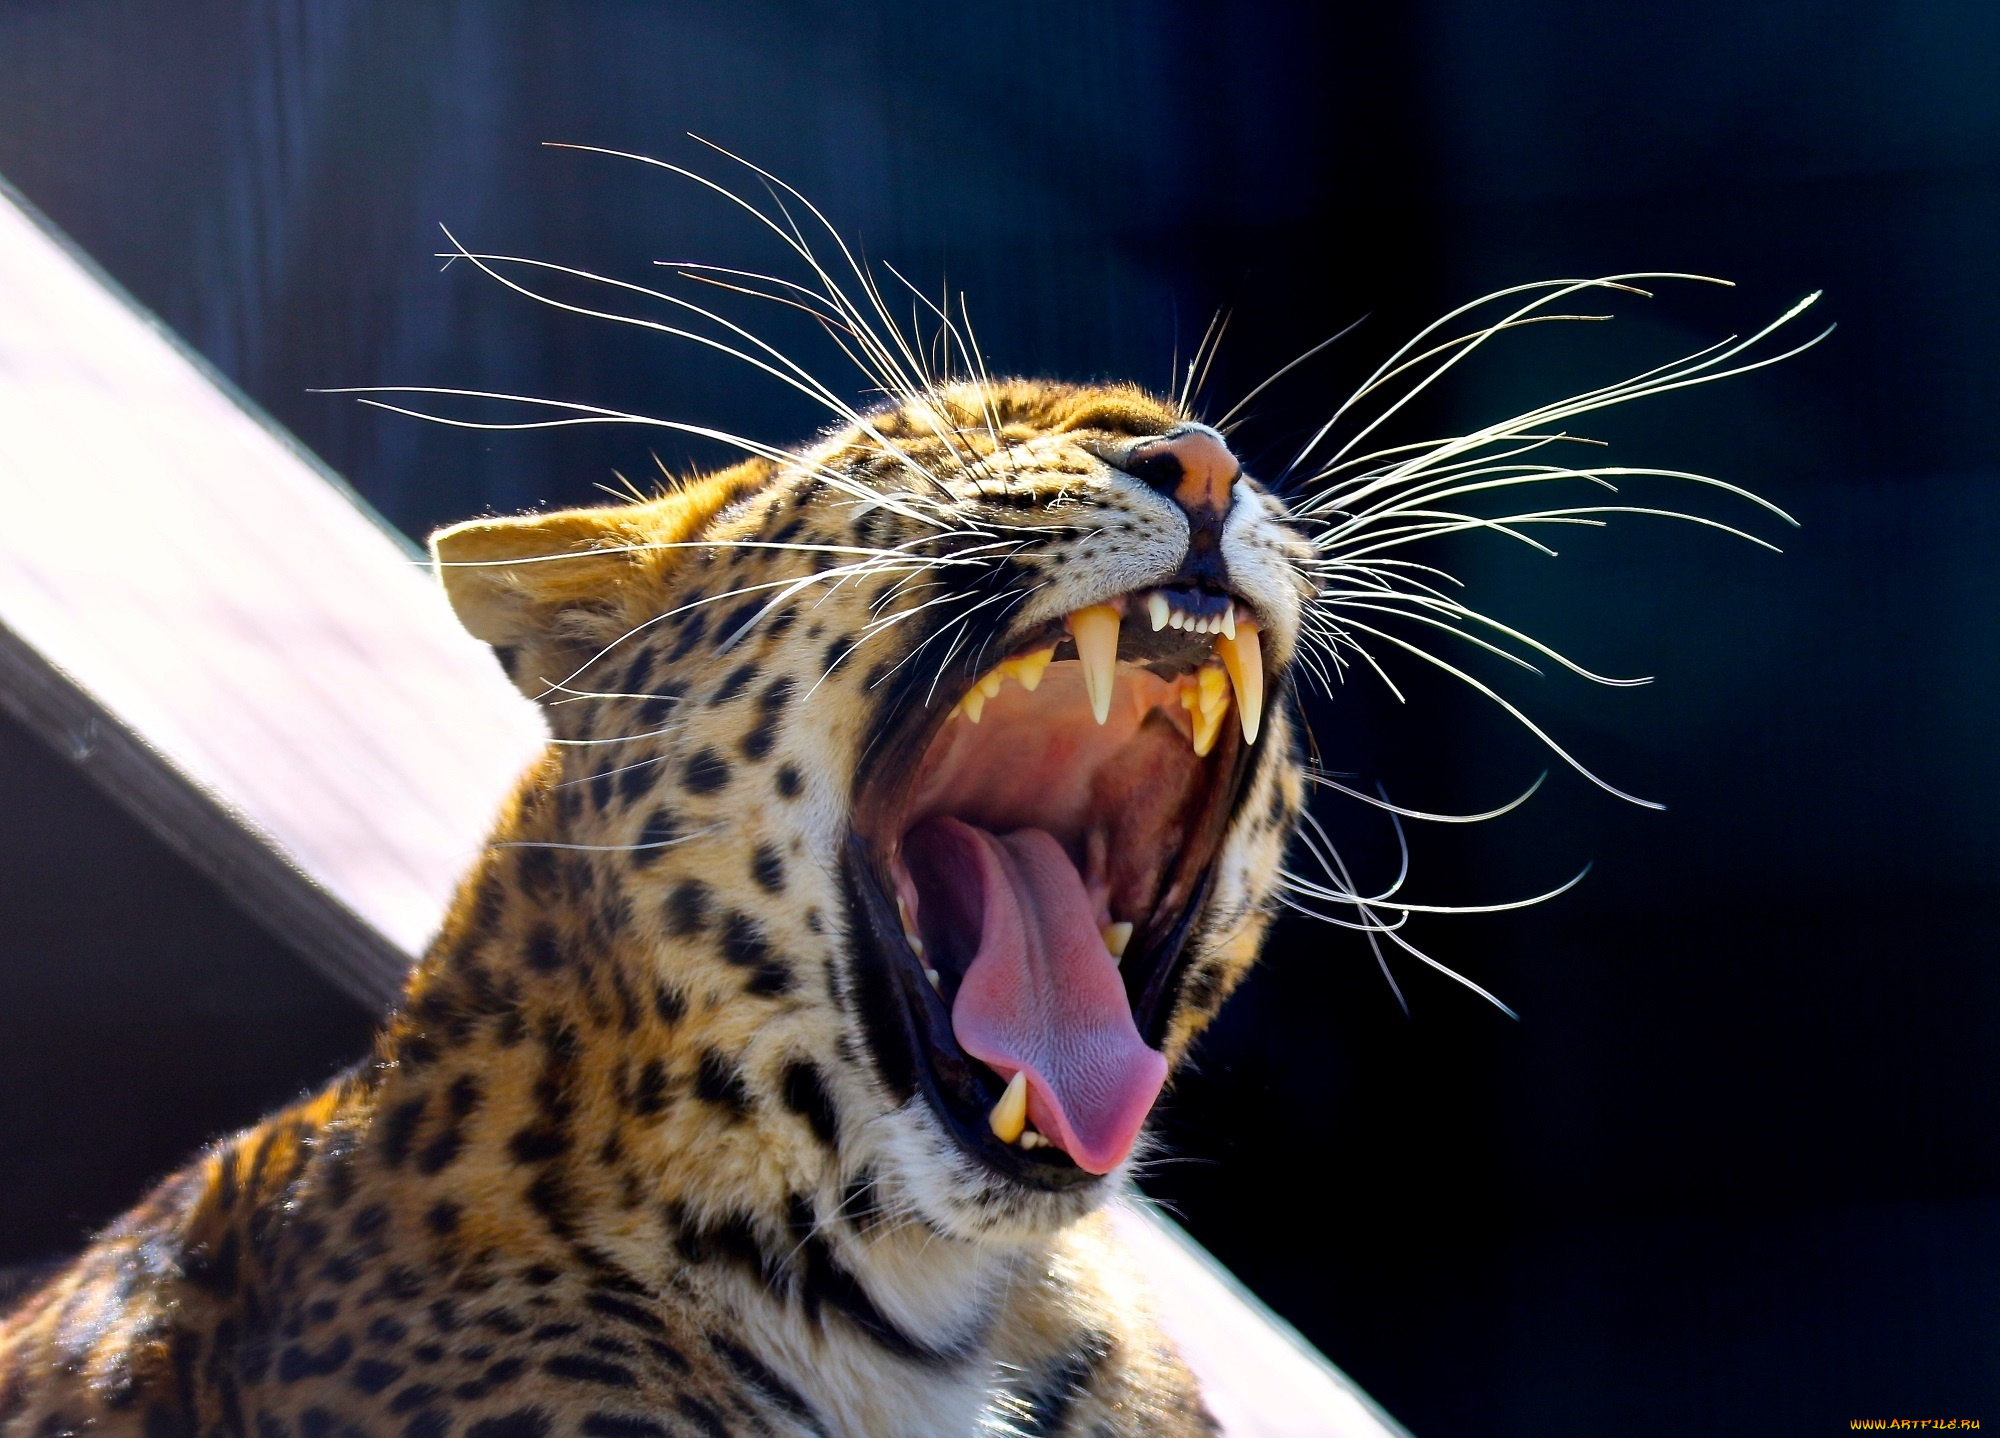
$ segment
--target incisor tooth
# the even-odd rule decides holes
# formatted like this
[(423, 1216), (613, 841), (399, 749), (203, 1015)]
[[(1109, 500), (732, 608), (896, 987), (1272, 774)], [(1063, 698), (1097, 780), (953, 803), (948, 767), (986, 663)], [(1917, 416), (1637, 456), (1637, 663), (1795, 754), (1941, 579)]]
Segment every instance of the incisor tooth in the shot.
[(1019, 1146), (1025, 1149), (1031, 1150), (1047, 1145), (1049, 1141), (1037, 1131), (1031, 1128), (1026, 1128), (1021, 1134), (1018, 1141)]
[(1103, 941), (1107, 949), (1115, 960), (1122, 960), (1130, 941), (1135, 925), (1129, 921), (1119, 921), (1105, 926), (1101, 931)]
[(1121, 619), (1117, 609), (1108, 605), (1095, 605), (1074, 612), (1068, 618), (1068, 628), (1074, 638), (1094, 718), (1099, 725), (1107, 723), (1115, 678), (1116, 658)]
[(1214, 647), (1221, 658), (1235, 696), (1243, 735), (1246, 743), (1255, 743), (1260, 728), (1263, 697), (1263, 677), (1259, 631), (1257, 625), (1247, 619), (1236, 625), (1236, 634), (1219, 637)]
[(926, 966), (923, 971), (927, 980), (935, 992), (942, 996), (941, 979), (937, 970)]
[(1166, 597), (1154, 591), (1149, 597), (1147, 603), (1152, 629), (1156, 632), (1166, 628), (1171, 615), (1171, 610)]
[(1010, 1079), (1003, 1094), (989, 1113), (989, 1128), (1004, 1143), (1012, 1144), (1020, 1138), (1026, 1126), (1027, 1102), (1027, 1083), (1025, 1071), (1021, 1069)]

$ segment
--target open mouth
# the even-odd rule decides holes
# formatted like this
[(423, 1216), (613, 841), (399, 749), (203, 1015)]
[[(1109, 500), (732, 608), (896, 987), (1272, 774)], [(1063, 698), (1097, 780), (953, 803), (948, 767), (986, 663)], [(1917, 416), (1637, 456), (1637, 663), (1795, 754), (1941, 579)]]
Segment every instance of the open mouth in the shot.
[(1168, 1072), (1159, 1049), (1191, 934), (1261, 726), (1265, 675), (1256, 615), (1235, 597), (1199, 586), (1144, 590), (1070, 614), (1014, 641), (1007, 657), (957, 694), (910, 702), (876, 743), (856, 797), (854, 904), (865, 941), (863, 1010), (879, 1057), (927, 1096), (961, 1146), (989, 1166), (1036, 1187), (1064, 1188), (1112, 1171), (1131, 1151)]

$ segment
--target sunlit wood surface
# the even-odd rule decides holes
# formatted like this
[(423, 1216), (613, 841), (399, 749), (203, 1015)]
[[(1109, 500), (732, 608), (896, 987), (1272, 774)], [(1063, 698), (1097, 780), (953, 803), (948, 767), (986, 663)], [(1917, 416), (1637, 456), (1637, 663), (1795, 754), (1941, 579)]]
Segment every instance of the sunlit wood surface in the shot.
[[(432, 933), (508, 786), (544, 740), (539, 715), (505, 681), (489, 653), (459, 630), (412, 550), (377, 523), (342, 485), (9, 196), (0, 192), (0, 700), (328, 975), (364, 1000), (383, 1007)], [(1374, 1438), (1401, 1432), (1334, 1368), (1262, 1312), (1179, 1230), (1148, 1212), (1121, 1208), (1115, 1219), (1154, 1287), (1166, 1327), (1202, 1377), (1212, 1405), (1232, 1438)]]

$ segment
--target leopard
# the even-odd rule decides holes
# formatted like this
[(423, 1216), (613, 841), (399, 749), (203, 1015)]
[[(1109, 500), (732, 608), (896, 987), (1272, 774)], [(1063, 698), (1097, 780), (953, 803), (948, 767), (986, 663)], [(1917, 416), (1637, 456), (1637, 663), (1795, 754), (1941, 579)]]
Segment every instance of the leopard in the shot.
[(619, 505), (473, 520), (437, 533), (430, 546), (451, 607), (548, 718), (549, 750), (521, 781), (365, 1064), (170, 1176), (0, 1331), (0, 1425), (9, 1436), (126, 1432), (151, 1438), (665, 1438), (665, 1434), (1202, 1434), (1217, 1430), (1107, 1221), (1165, 1080), (1255, 957), (1306, 782), (1285, 677), (1299, 638), (1310, 546), (1214, 429), (1136, 387), (1015, 381), (951, 386), (871, 414), (780, 461), (760, 457)]
[[(1446, 593), (1440, 569), (1396, 557), (1412, 542), (1669, 510), (1615, 502), (1491, 515), (1467, 498), (1529, 484), (1658, 475), (1757, 496), (1699, 475), (1545, 461), (1570, 416), (1768, 364), (1745, 355), (1811, 300), (1751, 336), (1451, 439), (1367, 447), (1379, 424), (1476, 348), (1583, 290), (1634, 291), (1636, 275), (1503, 290), (1508, 313), (1453, 339), (1424, 329), (1362, 386), (1387, 402), (1336, 445), (1330, 420), (1276, 479), (1258, 479), (1232, 446), (1230, 415), (1200, 418), (1194, 376), (1169, 394), (1126, 383), (995, 377), (945, 318), (970, 366), (934, 376), (875, 296), (853, 303), (816, 264), (831, 324), (880, 393), (861, 409), (745, 347), (731, 352), (824, 398), (836, 420), (813, 438), (593, 506), (476, 518), (436, 532), (429, 551), (446, 603), (547, 721), (549, 744), (515, 787), (364, 1062), (174, 1172), (0, 1323), (0, 1434), (10, 1438), (625, 1438), (1209, 1435), (1220, 1431), (1112, 1217), (1155, 1144), (1157, 1107), (1285, 908), (1328, 916), (1434, 966), (1399, 930), (1416, 906), (1360, 889), (1307, 804), (1316, 789), (1377, 801), (1311, 762), (1302, 695), (1398, 645), (1494, 698), (1585, 779), (1613, 789), (1482, 681), (1386, 626), (1394, 615), (1515, 655), (1475, 631), (1599, 677)], [(636, 418), (576, 405), (577, 422)]]

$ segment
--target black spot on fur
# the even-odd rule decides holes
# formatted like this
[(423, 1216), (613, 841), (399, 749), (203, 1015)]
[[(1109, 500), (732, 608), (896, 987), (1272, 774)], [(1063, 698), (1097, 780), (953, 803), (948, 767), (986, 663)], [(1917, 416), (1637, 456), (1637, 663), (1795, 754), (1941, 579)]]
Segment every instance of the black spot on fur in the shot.
[(766, 892), (781, 893), (785, 886), (785, 870), (782, 857), (774, 846), (765, 844), (758, 847), (753, 857), (751, 868), (752, 880)]
[(415, 1383), (404, 1389), (393, 1397), (388, 1406), (391, 1413), (400, 1414), (430, 1404), (442, 1396), (442, 1392), (437, 1386), (427, 1383)]
[(536, 1408), (522, 1408), (513, 1412), (473, 1424), (467, 1431), (466, 1438), (545, 1438), (550, 1426), (549, 1415)]
[(700, 880), (688, 879), (678, 883), (670, 893), (666, 902), (666, 919), (669, 933), (676, 937), (687, 937), (702, 931), (707, 923), (711, 892)]
[(847, 1216), (857, 1229), (865, 1230), (873, 1225), (882, 1215), (873, 1173), (864, 1169), (846, 1185), (842, 1196), (841, 1213)]
[(518, 887), (530, 898), (539, 903), (547, 903), (553, 896), (556, 876), (554, 852), (546, 849), (526, 848), (517, 851), (516, 870)]
[(456, 1232), (462, 1218), (462, 1209), (460, 1205), (449, 1200), (440, 1200), (427, 1211), (425, 1218), (426, 1226), (434, 1233), (441, 1237), (447, 1237)]
[(731, 611), (718, 627), (717, 634), (718, 644), (734, 640), (738, 641), (768, 602), (766, 597), (759, 596), (751, 599)]
[(304, 1378), (325, 1376), (338, 1372), (353, 1354), (353, 1341), (342, 1333), (317, 1352), (295, 1344), (284, 1349), (279, 1356), (276, 1375), (280, 1382), (291, 1383)]
[(427, 1095), (418, 1095), (391, 1108), (381, 1122), (381, 1152), (384, 1163), (393, 1168), (399, 1166), (407, 1156), (427, 1101)]
[(682, 686), (669, 684), (662, 686), (651, 695), (638, 703), (634, 712), (633, 737), (657, 736), (684, 697)]
[(455, 1078), (446, 1093), (446, 1117), (444, 1127), (418, 1155), (418, 1168), (423, 1173), (436, 1174), (451, 1163), (463, 1148), (465, 1122), (478, 1107), (482, 1099), (482, 1090), (476, 1078), (468, 1073)]
[(609, 1294), (593, 1293), (586, 1300), (586, 1304), (594, 1311), (649, 1332), (659, 1333), (664, 1331), (664, 1322), (654, 1313), (639, 1304)]
[(710, 1334), (710, 1343), (714, 1350), (737, 1375), (781, 1408), (809, 1426), (824, 1431), (820, 1420), (802, 1396), (753, 1354), (739, 1345), (718, 1335)]
[(739, 913), (731, 912), (724, 917), (720, 945), (722, 957), (731, 964), (750, 971), (751, 977), (746, 986), (750, 991), (767, 997), (789, 992), (796, 979), (787, 963), (773, 954), (763, 933), (753, 920)]
[(730, 775), (728, 763), (711, 749), (703, 749), (691, 757), (684, 768), (683, 784), (690, 793), (705, 795), (717, 792), (728, 783)]
[(747, 1114), (751, 1100), (740, 1073), (724, 1057), (713, 1050), (707, 1050), (701, 1058), (695, 1080), (694, 1090), (698, 1098), (725, 1109), (732, 1117), (741, 1118)]
[(660, 1113), (666, 1106), (667, 1077), (664, 1063), (658, 1058), (652, 1058), (644, 1064), (634, 1085), (631, 1101), (632, 1110), (640, 1116), (649, 1117)]
[(729, 1431), (715, 1409), (707, 1403), (689, 1394), (682, 1394), (677, 1398), (676, 1405), (681, 1415), (696, 1427), (705, 1438), (730, 1438)]
[(776, 777), (776, 786), (780, 794), (786, 798), (795, 798), (801, 792), (802, 780), (798, 770), (792, 764), (784, 764), (778, 771)]
[(789, 1108), (806, 1120), (816, 1138), (829, 1149), (835, 1146), (838, 1135), (838, 1118), (822, 1072), (811, 1062), (799, 1061), (788, 1065), (784, 1072), (782, 1090), (784, 1100)]
[[(743, 664), (730, 673), (710, 698), (709, 703), (713, 706), (719, 706), (734, 698), (755, 676), (758, 668), (754, 662)], [(729, 627), (725, 623), (725, 631)]]
[(829, 676), (851, 655), (858, 646), (850, 636), (840, 636), (827, 645), (822, 662), (822, 669)]
[(667, 657), (669, 663), (675, 663), (684, 658), (705, 636), (707, 629), (706, 615), (701, 610), (695, 610), (679, 623), (679, 633)]
[(1026, 1411), (1017, 1422), (1017, 1430), (1027, 1438), (1050, 1438), (1065, 1428), (1076, 1403), (1088, 1395), (1097, 1371), (1110, 1353), (1111, 1345), (1103, 1335), (1087, 1335), (1075, 1347), (1038, 1376), (1021, 1401)]
[(564, 966), (565, 958), (554, 931), (549, 925), (537, 925), (529, 934), (523, 952), (523, 960), (529, 969), (546, 975), (555, 972)]
[(230, 1229), (212, 1246), (206, 1242), (190, 1246), (181, 1257), (181, 1271), (189, 1281), (219, 1296), (234, 1294), (237, 1285), (240, 1263), (240, 1239), (236, 1230)]
[(429, 1408), (414, 1414), (405, 1425), (401, 1438), (445, 1438), (451, 1429), (452, 1421), (450, 1416), (441, 1409)]
[(670, 1026), (679, 1023), (686, 1015), (686, 1000), (683, 994), (656, 981), (653, 994), (653, 1005), (656, 1016), (662, 1023)]
[(349, 1383), (360, 1392), (370, 1395), (378, 1394), (402, 1378), (406, 1370), (403, 1366), (383, 1359), (369, 1358), (356, 1363), (348, 1379)]
[(628, 807), (649, 790), (657, 773), (657, 761), (649, 758), (627, 763), (620, 768), (616, 776), (620, 801)]
[(377, 1290), (382, 1296), (401, 1301), (409, 1301), (420, 1297), (424, 1291), (424, 1281), (417, 1272), (405, 1266), (399, 1265), (390, 1268), (383, 1275)]
[(629, 695), (642, 692), (650, 676), (652, 656), (650, 649), (642, 647), (633, 656), (627, 668), (615, 683), (613, 692)]
[(881, 1312), (854, 1276), (839, 1264), (824, 1240), (814, 1237), (799, 1245), (797, 1251), (804, 1270), (800, 1288), (809, 1316), (816, 1318), (823, 1309), (834, 1310), (889, 1352), (910, 1361), (932, 1365), (948, 1365), (958, 1361), (983, 1339), (983, 1335), (969, 1333), (958, 1347), (938, 1350), (920, 1342)]
[(544, 1124), (538, 1124), (519, 1130), (510, 1141), (510, 1151), (517, 1161), (526, 1164), (544, 1163), (560, 1156), (567, 1151), (569, 1144), (567, 1135), (563, 1130)]
[(641, 830), (631, 855), (633, 866), (643, 868), (649, 866), (660, 858), (663, 850), (681, 838), (681, 828), (678, 817), (666, 807), (654, 809)]
[[(507, 1357), (491, 1363), (477, 1379), (458, 1385), (454, 1390), (454, 1396), (462, 1400), (475, 1401), (484, 1398), (496, 1389), (513, 1381), (526, 1368), (525, 1360), (517, 1357)], [(491, 1348), (483, 1347), (477, 1350), (468, 1350), (462, 1357), (482, 1362), (491, 1352)]]
[(759, 761), (768, 755), (773, 745), (781, 713), (788, 703), (794, 689), (794, 683), (790, 678), (782, 677), (769, 684), (759, 699), (760, 721), (744, 736), (740, 746), (746, 757)]

